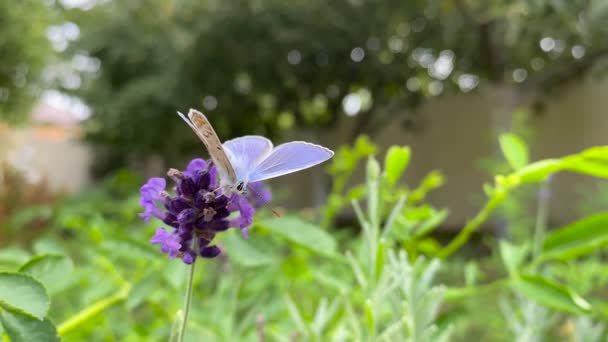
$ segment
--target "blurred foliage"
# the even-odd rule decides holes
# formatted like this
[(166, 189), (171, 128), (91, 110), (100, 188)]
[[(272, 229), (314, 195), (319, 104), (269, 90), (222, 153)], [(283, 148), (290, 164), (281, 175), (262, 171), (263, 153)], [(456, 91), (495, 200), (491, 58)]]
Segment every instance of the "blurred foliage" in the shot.
[(42, 69), (49, 60), (53, 53), (50, 43), (46, 36), (47, 29), (51, 22), (52, 13), (49, 7), (42, 1), (0, 1), (0, 120), (14, 123), (26, 120), (28, 113), (41, 90), (40, 78)]
[[(608, 315), (608, 267), (605, 263), (608, 215), (603, 211), (550, 232), (537, 229), (524, 241), (492, 240), (494, 254), (465, 260), (451, 254), (452, 244), (442, 247), (431, 234), (447, 214), (424, 203), (425, 194), (442, 183), (442, 178), (433, 171), (419, 187), (409, 189), (396, 181), (406, 172), (410, 149), (393, 145), (380, 163), (370, 140), (362, 138), (352, 146), (341, 148), (341, 158), (351, 158), (351, 167), (341, 169), (335, 164), (330, 168), (337, 179), (348, 179), (360, 154), (365, 152), (365, 183), (348, 185), (333, 195), (352, 206), (360, 230), (354, 237), (347, 231), (328, 231), (294, 213), (278, 218), (263, 210), (257, 214), (249, 240), (245, 240), (236, 229), (225, 233), (219, 241), (226, 253), (217, 259), (196, 263), (194, 299), (185, 341), (292, 341), (296, 339), (315, 341), (337, 340), (370, 341), (465, 341), (481, 339), (489, 341), (544, 340), (603, 341), (608, 337), (605, 322)], [(171, 333), (171, 322), (179, 317), (188, 266), (165, 258), (149, 241), (156, 225), (144, 226), (136, 214), (141, 210), (135, 190), (143, 180), (126, 171), (119, 171), (94, 190), (59, 201), (43, 234), (23, 247), (12, 245), (0, 250), (0, 324), (11, 339), (54, 341), (57, 334), (65, 341), (100, 340), (140, 341), (145, 340), (167, 340)], [(607, 178), (608, 147), (597, 147), (564, 158), (518, 163), (518, 171), (498, 176), (494, 185), (485, 187), (489, 203), (508, 197), (522, 184), (540, 182), (551, 173), (566, 169)], [(488, 218), (492, 209), (485, 206), (458, 235), (465, 235)], [(504, 154), (527, 150), (527, 145), (516, 143), (517, 149), (503, 142)], [(341, 204), (323, 212), (334, 215), (347, 208)], [(503, 141), (520, 139), (515, 136), (503, 136)]]
[[(372, 133), (401, 117), (408, 128), (415, 123), (414, 109), (425, 100), (447, 93), (471, 91), (479, 87), (515, 89), (515, 106), (537, 101), (545, 91), (584, 74), (594, 66), (607, 52), (605, 19), (608, 15), (604, 0), (580, 1), (442, 1), (312, 1), (286, 2), (271, 0), (254, 1), (133, 0), (104, 2), (86, 11), (77, 8), (67, 9), (66, 18), (80, 25), (81, 35), (66, 53), (90, 57), (101, 63), (101, 70), (82, 72), (83, 87), (77, 91), (93, 107), (95, 114), (89, 122), (90, 139), (110, 146), (110, 150), (142, 157), (152, 152), (171, 157), (175, 151), (200, 150), (200, 145), (184, 132), (184, 127), (174, 112), (194, 107), (206, 112), (223, 138), (254, 133), (274, 137), (294, 127), (314, 127), (317, 135), (345, 121), (353, 121), (351, 137), (363, 132)], [(342, 102), (350, 98), (352, 120), (345, 116)], [(122, 163), (119, 158), (111, 162), (115, 165)]]
[(22, 170), (16, 169), (6, 162), (0, 161), (0, 247), (10, 242), (16, 244), (29, 241), (33, 236), (37, 236), (49, 220), (52, 215), (52, 203), (61, 198), (61, 194), (57, 192), (52, 191), (45, 180), (33, 183), (23, 174)]

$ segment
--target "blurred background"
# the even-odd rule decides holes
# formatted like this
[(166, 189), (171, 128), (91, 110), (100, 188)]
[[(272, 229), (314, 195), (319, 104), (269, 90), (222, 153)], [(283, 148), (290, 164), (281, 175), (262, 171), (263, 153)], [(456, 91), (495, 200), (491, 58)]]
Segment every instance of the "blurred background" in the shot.
[[(606, 144), (608, 133), (608, 81), (604, 78), (608, 69), (608, 2), (601, 0), (470, 1), (466, 0), (345, 0), (327, 1), (231, 0), (0, 0), (0, 233), (1, 261), (17, 263), (40, 251), (67, 251), (63, 241), (73, 239), (117, 250), (104, 244), (109, 233), (145, 243), (150, 235), (137, 220), (137, 190), (147, 177), (163, 175), (169, 167), (183, 169), (190, 158), (207, 156), (203, 146), (175, 112), (196, 108), (206, 114), (223, 140), (247, 134), (265, 135), (277, 143), (300, 138), (339, 150), (364, 136), (381, 157), (390, 145), (409, 145), (413, 151), (410, 166), (400, 182), (414, 186), (435, 175), (427, 201), (437, 208), (449, 208), (449, 214), (441, 223), (437, 236), (452, 236), (483, 204), (482, 184), (507, 169), (496, 139), (501, 132), (516, 132), (530, 145), (531, 160), (567, 155), (595, 145)], [(325, 219), (324, 227), (355, 227), (329, 230), (352, 236), (357, 230), (353, 211), (345, 209), (329, 218), (312, 209), (323, 209), (335, 181), (324, 166), (269, 182), (276, 194), (273, 204), (313, 220)], [(608, 204), (607, 184), (578, 175), (557, 175), (551, 182), (549, 224), (563, 225)], [(489, 254), (484, 235), (523, 236), (530, 228), (537, 188), (527, 189), (505, 203), (479, 236), (480, 255)], [(365, 177), (362, 166), (348, 182), (356, 185)], [(493, 340), (497, 337), (479, 327), (477, 333)], [(77, 249), (76, 265), (88, 252)], [(92, 291), (82, 302), (103, 292)]]

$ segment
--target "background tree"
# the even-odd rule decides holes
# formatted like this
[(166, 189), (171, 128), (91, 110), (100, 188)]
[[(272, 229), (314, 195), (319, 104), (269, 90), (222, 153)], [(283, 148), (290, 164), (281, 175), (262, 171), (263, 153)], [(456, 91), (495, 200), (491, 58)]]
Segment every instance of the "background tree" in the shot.
[(299, 1), (287, 3), (275, 0), (218, 2), (145, 0), (106, 3), (86, 12), (72, 12), (82, 29), (81, 39), (71, 51), (84, 51), (101, 62), (101, 71), (79, 92), (96, 111), (90, 122), (90, 138), (123, 153), (125, 148), (140, 156), (154, 151), (166, 155), (189, 148), (201, 148), (193, 138), (183, 136), (183, 125), (174, 112), (194, 107), (204, 109), (224, 137), (253, 133), (275, 136), (294, 127), (314, 127), (317, 132), (333, 128), (348, 115), (355, 116), (352, 135), (374, 132), (399, 116), (405, 126), (415, 123), (415, 109), (423, 102), (443, 94), (485, 88), (487, 96), (496, 96), (498, 121), (508, 122), (510, 113), (517, 107), (540, 103), (546, 92), (591, 70), (608, 52), (605, 21), (608, 16), (608, 6), (602, 1), (435, 1)]
[(46, 62), (53, 52), (49, 41), (46, 36), (46, 31), (49, 24), (51, 12), (48, 7), (43, 1), (0, 1), (0, 120), (15, 123), (26, 119), (28, 112), (41, 89), (40, 82), (40, 73)]

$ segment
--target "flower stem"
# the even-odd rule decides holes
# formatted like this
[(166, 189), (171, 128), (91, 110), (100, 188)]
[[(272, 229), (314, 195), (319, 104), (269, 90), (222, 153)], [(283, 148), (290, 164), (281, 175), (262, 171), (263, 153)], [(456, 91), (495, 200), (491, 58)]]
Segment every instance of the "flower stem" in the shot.
[(191, 303), (194, 278), (196, 261), (196, 257), (190, 266), (190, 271), (188, 277), (184, 306), (183, 313), (183, 317), (178, 335), (177, 342), (182, 342), (184, 339), (190, 309)]

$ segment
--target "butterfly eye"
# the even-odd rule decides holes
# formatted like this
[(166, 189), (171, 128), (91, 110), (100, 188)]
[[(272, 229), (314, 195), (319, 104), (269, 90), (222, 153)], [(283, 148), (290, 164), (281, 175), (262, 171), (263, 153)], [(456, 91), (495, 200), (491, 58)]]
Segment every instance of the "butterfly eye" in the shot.
[(242, 182), (238, 184), (236, 188), (239, 192), (242, 192), (244, 189), (244, 183)]

